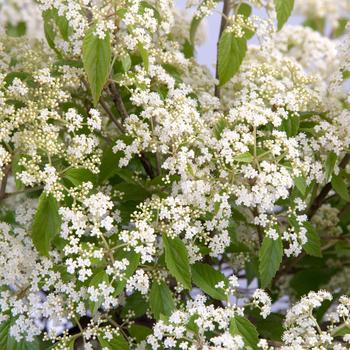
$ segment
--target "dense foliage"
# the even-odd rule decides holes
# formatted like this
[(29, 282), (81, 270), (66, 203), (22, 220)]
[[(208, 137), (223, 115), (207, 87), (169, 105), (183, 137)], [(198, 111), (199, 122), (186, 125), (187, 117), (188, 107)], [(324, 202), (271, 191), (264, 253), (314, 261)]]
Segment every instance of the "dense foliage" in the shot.
[[(346, 33), (350, 4), (349, 0), (218, 0), (188, 1), (188, 10), (179, 10), (171, 0), (4, 0), (0, 8), (0, 350), (81, 349), (126, 350), (130, 349), (227, 350), (243, 349), (350, 350), (350, 101), (347, 81), (350, 76), (350, 34)], [(197, 47), (204, 41), (203, 22), (217, 10), (221, 15), (215, 74), (197, 61)], [(293, 12), (303, 18), (301, 26), (287, 23)]]

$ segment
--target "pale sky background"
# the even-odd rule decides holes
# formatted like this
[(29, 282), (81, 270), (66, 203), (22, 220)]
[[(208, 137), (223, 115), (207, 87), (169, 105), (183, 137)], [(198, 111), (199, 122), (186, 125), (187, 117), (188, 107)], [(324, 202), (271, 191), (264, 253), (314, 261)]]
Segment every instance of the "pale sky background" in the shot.
[[(216, 47), (217, 43), (220, 24), (220, 15), (221, 14), (217, 13), (222, 11), (222, 2), (218, 2), (217, 11), (210, 16), (205, 19), (206, 36), (207, 38), (206, 42), (202, 45), (196, 48), (196, 56), (199, 63), (205, 64), (210, 68), (213, 73), (216, 60)], [(298, 24), (302, 22), (302, 17), (298, 16), (293, 16), (289, 19), (288, 23), (293, 24)], [(175, 0), (176, 5), (181, 9), (186, 9), (186, 0)], [(257, 11), (255, 9), (254, 14), (265, 17), (265, 11), (261, 10)], [(195, 8), (187, 9), (187, 11), (192, 12)], [(254, 43), (254, 38), (252, 40)]]

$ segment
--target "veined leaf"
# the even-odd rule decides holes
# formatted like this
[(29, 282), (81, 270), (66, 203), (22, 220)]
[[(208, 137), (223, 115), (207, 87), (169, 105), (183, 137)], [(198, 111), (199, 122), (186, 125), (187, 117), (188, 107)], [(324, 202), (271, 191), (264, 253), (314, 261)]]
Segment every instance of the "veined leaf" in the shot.
[(317, 257), (322, 257), (321, 247), (321, 243), (320, 238), (312, 224), (310, 222), (306, 222), (305, 221), (304, 226), (307, 230), (307, 234), (306, 235), (308, 240), (306, 244), (303, 247), (307, 254)]
[(216, 286), (219, 282), (223, 281), (226, 288), (228, 284), (227, 278), (220, 272), (216, 270), (210, 265), (202, 263), (197, 263), (192, 266), (192, 277), (195, 284), (206, 293), (210, 296), (215, 299), (221, 300), (225, 300), (227, 297), (223, 289), (217, 288)]
[(173, 299), (172, 294), (168, 286), (163, 282), (158, 283), (154, 282), (152, 285), (150, 293), (149, 298), (150, 307), (156, 319), (160, 319), (160, 315), (170, 316), (171, 312), (175, 309), (175, 304)]
[(283, 246), (280, 236), (278, 239), (274, 240), (267, 236), (265, 236), (259, 253), (259, 270), (262, 288), (266, 288), (270, 283), (278, 270), (280, 265), (282, 261), (283, 251)]
[(259, 341), (259, 336), (257, 331), (254, 325), (248, 320), (244, 317), (240, 316), (236, 315), (238, 316), (234, 316), (231, 320), (230, 327), (230, 333), (233, 335), (240, 335), (243, 339), (246, 346), (245, 349), (249, 349), (258, 350), (259, 348), (257, 345)]
[(98, 335), (98, 339), (103, 349), (114, 350), (128, 350), (130, 349), (129, 345), (127, 341), (122, 334), (114, 334), (112, 338), (113, 339), (107, 339), (102, 335)]
[(191, 272), (190, 268), (188, 255), (186, 247), (182, 240), (178, 238), (172, 239), (168, 238), (164, 233), (163, 235), (163, 240), (165, 251), (165, 259), (166, 265), (171, 274), (175, 277), (177, 281), (183, 285), (187, 289), (191, 289), (192, 286), (191, 281)]
[(111, 51), (110, 36), (109, 32), (106, 32), (104, 39), (99, 38), (95, 33), (96, 27), (92, 26), (86, 33), (83, 43), (82, 57), (85, 71), (87, 75), (93, 99), (94, 105), (96, 106), (100, 98), (104, 86), (107, 81), (110, 69), (111, 55)]
[(224, 85), (226, 83), (237, 73), (244, 58), (246, 53), (247, 47), (247, 41), (245, 37), (237, 38), (233, 33), (224, 31), (221, 36), (219, 43), (218, 58), (218, 69), (220, 85)]
[(284, 25), (287, 21), (291, 14), (293, 10), (294, 4), (294, 0), (274, 0), (275, 4), (276, 13), (277, 13), (278, 30), (281, 30)]

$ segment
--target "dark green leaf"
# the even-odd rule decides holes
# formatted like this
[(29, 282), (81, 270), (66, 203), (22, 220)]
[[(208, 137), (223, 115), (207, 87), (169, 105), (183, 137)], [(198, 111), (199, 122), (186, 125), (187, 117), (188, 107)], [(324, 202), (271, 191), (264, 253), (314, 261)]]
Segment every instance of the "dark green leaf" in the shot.
[(274, 240), (267, 236), (265, 236), (259, 253), (259, 270), (262, 288), (266, 288), (270, 283), (278, 270), (280, 265), (282, 261), (283, 251), (283, 247), (282, 242), (280, 236), (278, 239)]
[(257, 345), (259, 341), (258, 333), (255, 327), (250, 321), (243, 317), (237, 315), (231, 319), (230, 328), (230, 333), (233, 335), (238, 335), (242, 336), (243, 339), (247, 350), (250, 349), (257, 350), (259, 349)]
[(218, 69), (220, 85), (224, 85), (226, 83), (237, 73), (244, 58), (246, 53), (247, 47), (247, 43), (246, 38), (239, 38), (235, 37), (234, 33), (228, 32), (223, 32), (220, 39), (219, 43), (218, 58)]
[(342, 178), (341, 174), (337, 175), (333, 175), (331, 182), (332, 186), (335, 191), (341, 198), (347, 202), (350, 202), (350, 195), (347, 187), (345, 183), (343, 178)]
[(306, 244), (303, 246), (306, 253), (312, 256), (318, 257), (322, 257), (321, 247), (321, 243), (320, 238), (312, 224), (309, 222), (305, 222), (304, 225), (307, 230), (307, 231), (306, 235), (308, 240)]
[(182, 240), (178, 238), (172, 239), (168, 238), (164, 233), (163, 236), (163, 240), (165, 252), (165, 259), (166, 265), (169, 271), (176, 279), (180, 283), (187, 289), (191, 289), (192, 286), (191, 281), (191, 272), (190, 268), (188, 255), (186, 247)]
[(193, 282), (202, 290), (213, 298), (220, 300), (225, 300), (227, 297), (223, 289), (218, 289), (220, 288), (215, 287), (218, 283), (222, 281), (225, 283), (226, 288), (228, 284), (227, 279), (221, 272), (216, 270), (210, 265), (202, 263), (197, 263), (192, 266), (192, 274)]
[(158, 283), (154, 282), (151, 289), (149, 297), (150, 307), (156, 319), (160, 319), (161, 315), (169, 316), (174, 309), (175, 308), (175, 304), (173, 299), (172, 294), (168, 286), (163, 282)]
[(140, 342), (144, 340), (151, 334), (152, 334), (152, 330), (149, 328), (145, 326), (137, 324), (132, 324), (128, 329), (129, 332), (132, 337), (136, 339), (137, 342)]
[(115, 334), (111, 340), (107, 340), (103, 335), (98, 335), (98, 339), (102, 347), (109, 350), (130, 350), (129, 344), (128, 343), (124, 336), (120, 334)]
[[(108, 286), (109, 282), (109, 278), (107, 274), (104, 270), (102, 270), (93, 275), (93, 276), (89, 284), (90, 287), (93, 287), (98, 288), (100, 283), (105, 282)], [(96, 302), (90, 300), (89, 303), (90, 310), (93, 316), (94, 315), (95, 315), (99, 308), (102, 304), (103, 303), (103, 299), (101, 296)]]
[(300, 177), (295, 177), (294, 180), (295, 185), (300, 192), (303, 196), (306, 194), (307, 186), (305, 178), (302, 176), (298, 176)]
[(33, 243), (36, 248), (41, 255), (49, 255), (50, 245), (55, 236), (59, 234), (60, 230), (61, 222), (61, 218), (58, 211), (59, 208), (56, 200), (52, 194), (47, 195), (43, 192), (39, 199), (39, 203), (36, 214), (35, 214), (32, 227), (32, 237)]

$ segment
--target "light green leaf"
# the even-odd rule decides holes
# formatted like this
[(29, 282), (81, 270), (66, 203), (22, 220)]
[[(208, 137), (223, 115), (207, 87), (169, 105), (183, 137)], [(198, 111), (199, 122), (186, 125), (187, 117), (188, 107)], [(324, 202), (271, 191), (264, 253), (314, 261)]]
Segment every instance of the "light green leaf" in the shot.
[(90, 182), (94, 183), (96, 179), (95, 175), (89, 170), (84, 168), (72, 168), (67, 170), (64, 174), (64, 178), (68, 179), (74, 186), (78, 186), (84, 182)]
[(175, 304), (173, 299), (172, 294), (168, 286), (163, 282), (157, 283), (155, 281), (152, 285), (149, 297), (150, 307), (156, 319), (160, 319), (161, 315), (170, 316), (171, 312), (175, 309)]
[(250, 163), (252, 162), (254, 158), (252, 154), (250, 152), (247, 152), (243, 153), (234, 157), (234, 161), (245, 163)]
[(61, 218), (58, 211), (59, 208), (56, 200), (52, 194), (47, 195), (44, 193), (42, 193), (39, 199), (39, 204), (36, 213), (34, 217), (32, 228), (32, 237), (33, 243), (36, 248), (41, 255), (49, 256), (50, 245), (55, 236), (59, 235), (61, 223)]
[(328, 155), (326, 162), (325, 169), (326, 170), (325, 174), (325, 178), (328, 183), (330, 179), (332, 174), (337, 160), (337, 156), (334, 152), (330, 152)]
[(171, 274), (175, 277), (177, 281), (183, 285), (187, 289), (191, 289), (192, 286), (191, 281), (191, 272), (190, 268), (188, 255), (186, 247), (182, 240), (178, 238), (172, 239), (168, 238), (164, 233), (163, 235), (163, 240), (165, 252), (165, 259), (166, 265)]
[(138, 48), (140, 52), (141, 58), (142, 58), (145, 70), (148, 71), (149, 67), (149, 56), (148, 51), (144, 48), (142, 44), (139, 43), (138, 46)]
[(283, 251), (283, 247), (282, 242), (280, 236), (278, 239), (274, 240), (267, 236), (265, 236), (259, 253), (259, 270), (262, 288), (266, 288), (270, 283), (278, 270), (280, 265), (282, 261)]
[(105, 38), (101, 39), (93, 33), (96, 29), (94, 25), (86, 33), (83, 43), (82, 57), (85, 71), (87, 75), (93, 99), (94, 105), (97, 105), (104, 87), (107, 81), (110, 69), (111, 55), (111, 51), (110, 36), (109, 32), (106, 32)]
[(342, 178), (341, 174), (337, 175), (333, 175), (331, 182), (332, 186), (335, 191), (341, 198), (347, 202), (350, 202), (350, 195), (347, 187), (345, 183), (343, 178)]
[(227, 279), (221, 272), (216, 270), (210, 265), (203, 263), (197, 263), (192, 266), (192, 274), (193, 282), (202, 290), (210, 296), (215, 299), (221, 300), (225, 300), (227, 297), (223, 289), (215, 287), (218, 283), (222, 281), (225, 283), (225, 287), (227, 287), (228, 283)]
[(110, 350), (130, 350), (129, 344), (128, 343), (124, 336), (120, 334), (115, 334), (111, 340), (107, 340), (102, 334), (98, 335), (98, 339), (102, 347), (107, 349)]
[(219, 43), (218, 58), (218, 69), (220, 85), (224, 85), (226, 83), (237, 73), (244, 58), (246, 53), (247, 47), (247, 42), (246, 38), (239, 38), (235, 37), (234, 33), (224, 31), (221, 36)]
[(277, 13), (278, 30), (281, 30), (284, 25), (287, 21), (291, 14), (293, 10), (294, 4), (294, 0), (274, 0), (275, 4), (276, 13)]
[(307, 186), (305, 178), (302, 176), (298, 176), (300, 177), (295, 177), (294, 180), (295, 185), (300, 192), (303, 196), (306, 194)]
[(231, 319), (230, 326), (230, 331), (231, 335), (235, 336), (236, 335), (240, 335), (243, 339), (246, 347), (243, 349), (250, 350), (248, 349), (258, 350), (259, 348), (257, 345), (259, 341), (259, 335), (255, 327), (250, 321), (243, 317), (237, 315)]
[(321, 247), (321, 243), (320, 238), (312, 224), (310, 222), (306, 222), (305, 221), (304, 226), (307, 230), (307, 231), (306, 235), (308, 240), (306, 244), (303, 246), (306, 253), (312, 256), (318, 257), (322, 257)]

